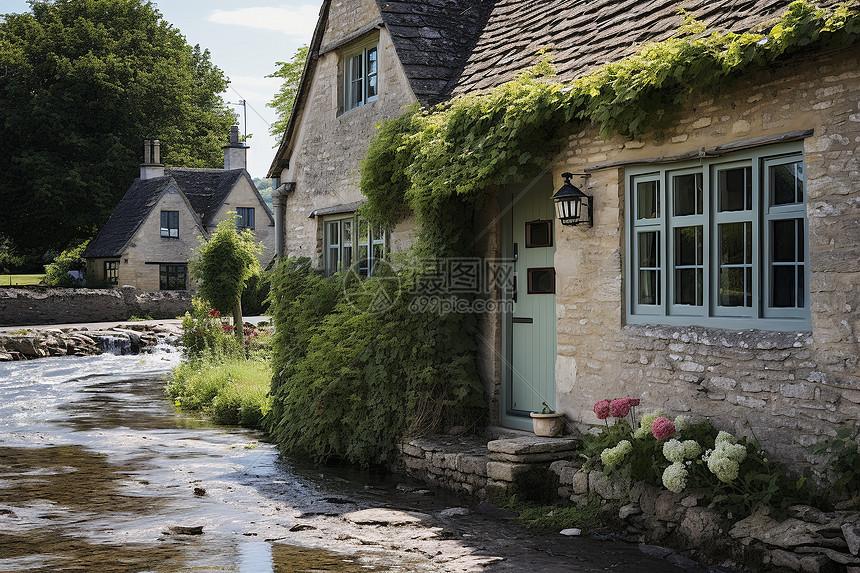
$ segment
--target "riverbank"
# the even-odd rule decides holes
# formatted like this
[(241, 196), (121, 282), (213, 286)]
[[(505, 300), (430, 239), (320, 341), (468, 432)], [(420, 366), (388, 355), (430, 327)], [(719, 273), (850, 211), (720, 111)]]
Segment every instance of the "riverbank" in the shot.
[(154, 347), (161, 342), (175, 342), (181, 333), (179, 326), (175, 324), (132, 322), (119, 324), (115, 326), (101, 325), (86, 326), (72, 325), (63, 327), (35, 328), (22, 328), (11, 330), (0, 331), (0, 362), (18, 361), (57, 356), (92, 356), (107, 352), (118, 354), (138, 354)]
[(599, 573), (611, 566), (630, 573), (681, 573), (681, 569), (642, 553), (634, 546), (620, 542), (530, 533), (512, 522), (511, 515), (405, 478), (332, 465), (316, 466), (280, 454), (257, 433), (210, 423), (176, 411), (163, 392), (165, 375), (179, 360), (178, 353), (157, 352), (138, 356), (108, 355), (0, 363), (0, 471), (5, 487), (0, 509), (0, 570), (9, 571), (90, 570), (111, 573), (133, 569), (172, 572), (195, 570), (269, 573), (286, 570), (323, 570), (340, 573), (409, 571), (443, 573), (538, 571), (549, 573)]

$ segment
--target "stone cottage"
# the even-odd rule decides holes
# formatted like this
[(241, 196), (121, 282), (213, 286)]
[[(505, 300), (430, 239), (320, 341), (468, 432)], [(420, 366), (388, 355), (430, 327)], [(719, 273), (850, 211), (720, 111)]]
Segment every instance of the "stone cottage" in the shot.
[(246, 169), (247, 145), (239, 141), (238, 127), (232, 126), (229, 144), (224, 146), (224, 169), (210, 169), (166, 167), (160, 162), (160, 144), (158, 140), (146, 140), (144, 147), (144, 161), (139, 178), (135, 180), (95, 239), (89, 244), (83, 255), (87, 262), (87, 280), (103, 281), (117, 286), (130, 285), (143, 292), (186, 290), (194, 288), (188, 272), (188, 262), (193, 250), (199, 246), (199, 237), (207, 237), (219, 222), (234, 217), (238, 227), (252, 230), (258, 242), (262, 242), (264, 249), (258, 256), (264, 267), (274, 256), (274, 218)]
[[(601, 138), (596, 125), (572, 125), (566, 149), (541, 178), (494, 193), (477, 224), (486, 225), (487, 257), (516, 260), (518, 297), (509, 311), (484, 316), (479, 359), (493, 423), (530, 430), (529, 412), (547, 402), (581, 428), (597, 421), (590, 409), (597, 400), (628, 395), (640, 398), (645, 409), (710, 418), (715, 426), (743, 435), (754, 435), (786, 462), (803, 458), (807, 446), (835, 427), (860, 424), (860, 197), (857, 149), (860, 137), (860, 48), (809, 52), (742, 78), (713, 94), (693, 95), (665, 132), (636, 138)], [(560, 81), (571, 80), (636, 51), (644, 42), (665, 40), (683, 23), (675, 2), (594, 3), (547, 0), (500, 0), (481, 2), (409, 2), (353, 0), (323, 4), (293, 114), (269, 175), (279, 179), (275, 207), (279, 255), (309, 256), (328, 272), (364, 259), (377, 248), (397, 251), (408, 247), (411, 223), (405, 220), (388, 236), (363, 226), (355, 211), (361, 203), (359, 165), (379, 119), (398, 116), (407, 103), (426, 105), (502, 84), (537, 61), (536, 51), (549, 46)], [(692, 1), (684, 8), (711, 29), (745, 31), (764, 26), (787, 10), (789, 1)], [(563, 173), (593, 198), (593, 225), (564, 226), (556, 217), (551, 197), (564, 183)]]

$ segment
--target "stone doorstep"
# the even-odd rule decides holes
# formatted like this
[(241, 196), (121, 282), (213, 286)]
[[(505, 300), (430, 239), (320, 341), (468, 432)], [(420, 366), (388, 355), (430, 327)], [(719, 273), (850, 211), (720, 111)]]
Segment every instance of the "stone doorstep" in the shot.
[(518, 456), (530, 454), (553, 453), (567, 453), (573, 451), (577, 446), (580, 440), (573, 438), (553, 438), (534, 436), (527, 436), (517, 438), (493, 440), (488, 443), (487, 447), (491, 454), (496, 453)]
[(551, 452), (520, 454), (510, 454), (494, 452), (489, 454), (489, 460), (496, 461), (519, 463), (540, 463), (555, 462), (561, 460), (569, 460), (573, 457), (572, 450), (557, 452)]

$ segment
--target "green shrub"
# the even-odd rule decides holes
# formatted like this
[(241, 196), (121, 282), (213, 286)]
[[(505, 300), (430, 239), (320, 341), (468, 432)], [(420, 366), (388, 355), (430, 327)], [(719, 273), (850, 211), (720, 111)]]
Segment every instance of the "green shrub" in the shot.
[[(270, 433), (286, 451), (305, 453), (320, 461), (335, 458), (366, 466), (391, 461), (399, 440), (456, 425), (475, 425), (484, 413), (483, 395), (474, 359), (475, 345), (470, 334), (474, 329), (474, 317), (466, 315), (438, 315), (410, 312), (407, 275), (383, 272), (361, 283), (342, 274), (326, 279), (312, 270), (308, 259), (282, 261), (273, 278), (272, 312), (276, 326), (273, 363), (272, 410), (267, 424)], [(391, 304), (375, 307), (371, 302), (386, 300)]]
[(845, 495), (860, 495), (860, 453), (857, 440), (859, 429), (847, 427), (836, 430), (836, 436), (818, 443), (811, 447), (811, 453), (825, 457), (822, 470), (825, 477), (829, 477), (828, 489), (837, 497)]
[(76, 279), (69, 272), (74, 271), (80, 272), (82, 276), (85, 276), (86, 268), (86, 261), (82, 258), (82, 254), (90, 240), (88, 240), (75, 247), (64, 251), (55, 257), (51, 263), (45, 266), (45, 284), (49, 286), (60, 287), (65, 287), (80, 286), (84, 284), (84, 279)]
[(241, 303), (244, 315), (251, 316), (263, 315), (268, 312), (269, 302), (268, 298), (270, 290), (271, 280), (271, 273), (264, 271), (257, 271), (247, 279), (241, 297)]
[(268, 395), (271, 376), (270, 366), (267, 361), (237, 357), (227, 358), (210, 356), (184, 361), (174, 371), (166, 391), (177, 406), (184, 410), (205, 412), (218, 424), (240, 425), (252, 428), (261, 428), (264, 417), (269, 412), (270, 402)]

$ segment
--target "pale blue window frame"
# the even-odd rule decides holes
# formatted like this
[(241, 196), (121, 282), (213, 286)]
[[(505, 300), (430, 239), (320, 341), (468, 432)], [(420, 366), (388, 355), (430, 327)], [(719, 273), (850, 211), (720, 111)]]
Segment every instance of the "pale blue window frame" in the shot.
[(375, 228), (365, 219), (355, 214), (351, 214), (347, 216), (328, 217), (323, 220), (323, 235), (324, 241), (323, 266), (327, 277), (351, 266), (362, 279), (373, 275), (379, 260), (386, 258), (388, 250), (388, 233), (381, 229)]
[[(806, 203), (805, 164), (801, 142), (758, 148), (711, 158), (654, 166), (631, 167), (626, 169), (625, 226), (626, 231), (625, 284), (625, 319), (632, 324), (696, 325), (738, 329), (753, 328), (771, 330), (808, 331), (811, 327), (809, 295), (809, 239)], [(702, 206), (691, 213), (688, 205), (677, 215), (678, 198), (675, 187), (680, 182), (688, 183), (695, 174), (701, 174)], [(797, 201), (773, 205), (772, 168), (779, 168), (782, 175), (793, 169)], [(701, 229), (701, 260), (682, 265), (678, 258), (678, 241), (690, 238), (689, 228)], [(776, 274), (795, 277), (794, 306), (775, 307), (772, 303)], [(679, 304), (690, 298), (677, 291), (682, 276), (689, 279), (691, 270), (702, 271), (701, 304)], [(657, 187), (659, 209), (646, 214), (638, 195), (643, 183)], [(652, 267), (653, 257), (643, 262), (643, 237), (646, 232), (658, 238), (657, 264)], [(659, 293), (642, 297), (643, 272), (659, 275)], [(774, 261), (774, 224), (780, 228), (781, 261)], [(738, 188), (745, 193), (742, 208), (736, 203), (720, 204), (720, 196), (737, 198)], [(732, 289), (724, 288), (720, 297), (721, 268), (724, 273), (724, 286), (742, 284), (732, 299)], [(721, 253), (721, 232), (734, 233), (723, 241), (725, 247), (736, 247)], [(795, 240), (793, 256), (785, 236)], [(737, 240), (744, 250), (742, 259), (738, 259)], [(678, 229), (688, 229), (687, 235), (678, 235)], [(784, 305), (786, 290), (780, 291)]]

